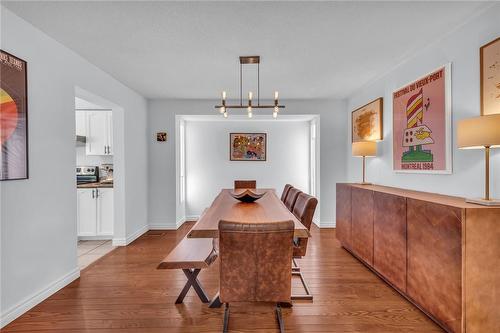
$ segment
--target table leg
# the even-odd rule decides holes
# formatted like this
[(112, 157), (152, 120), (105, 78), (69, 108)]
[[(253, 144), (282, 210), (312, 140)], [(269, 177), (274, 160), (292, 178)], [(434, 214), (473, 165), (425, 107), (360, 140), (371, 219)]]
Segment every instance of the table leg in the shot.
[(219, 291), (214, 298), (212, 300), (209, 305), (209, 308), (220, 308), (222, 305), (221, 300), (220, 302)]

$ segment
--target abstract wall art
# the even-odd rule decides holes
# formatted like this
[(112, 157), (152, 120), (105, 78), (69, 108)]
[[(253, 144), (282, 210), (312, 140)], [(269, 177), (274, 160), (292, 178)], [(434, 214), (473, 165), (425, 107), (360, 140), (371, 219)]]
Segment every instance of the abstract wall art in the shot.
[(383, 140), (383, 135), (382, 129), (383, 123), (383, 98), (379, 98), (357, 109), (352, 112), (352, 142)]
[(267, 157), (267, 137), (266, 133), (230, 133), (230, 161), (266, 161)]
[(481, 115), (497, 114), (500, 113), (500, 37), (480, 48), (480, 73), (481, 101)]

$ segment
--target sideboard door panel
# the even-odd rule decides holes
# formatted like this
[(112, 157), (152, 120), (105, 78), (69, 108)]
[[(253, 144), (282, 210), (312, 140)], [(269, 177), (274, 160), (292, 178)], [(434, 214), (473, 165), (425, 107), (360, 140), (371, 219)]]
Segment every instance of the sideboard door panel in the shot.
[(462, 210), (459, 208), (407, 198), (407, 205), (407, 295), (447, 327), (452, 332), (461, 332), (462, 307), (461, 302), (462, 293), (461, 286), (462, 282), (461, 275), (462, 251), (461, 247), (462, 231)]
[(336, 236), (343, 246), (349, 249), (351, 249), (351, 185), (347, 184), (337, 184), (336, 187)]
[(374, 268), (390, 282), (401, 291), (406, 292), (406, 198), (390, 194), (379, 192), (374, 192)]
[(370, 265), (373, 266), (373, 191), (354, 187), (352, 189), (352, 246), (353, 252)]

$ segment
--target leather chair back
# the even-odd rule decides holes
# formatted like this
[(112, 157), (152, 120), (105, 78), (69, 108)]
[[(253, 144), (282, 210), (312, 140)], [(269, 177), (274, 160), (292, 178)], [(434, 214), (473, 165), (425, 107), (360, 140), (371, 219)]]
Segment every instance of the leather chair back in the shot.
[(292, 189), (292, 185), (288, 184), (286, 184), (283, 190), (281, 197), (281, 201), (284, 202), (285, 202), (286, 197), (291, 187)]
[[(315, 211), (318, 201), (316, 198), (305, 193), (300, 193), (298, 196), (293, 209), (293, 213), (309, 231), (310, 229)], [(299, 238), (294, 241), (294, 246), (293, 257), (301, 257), (306, 255), (307, 246), (308, 238)]]
[(234, 189), (246, 189), (244, 188), (252, 189), (256, 189), (256, 180), (235, 180), (234, 183)]
[(300, 193), (302, 193), (299, 189), (292, 187), (288, 192), (288, 193), (284, 202), (286, 207), (288, 208), (290, 212), (292, 212), (297, 198)]
[(267, 223), (241, 223), (225, 221), (219, 221), (220, 298), (221, 303), (240, 302), (291, 302), (291, 271), (293, 244), (294, 222), (290, 221)]

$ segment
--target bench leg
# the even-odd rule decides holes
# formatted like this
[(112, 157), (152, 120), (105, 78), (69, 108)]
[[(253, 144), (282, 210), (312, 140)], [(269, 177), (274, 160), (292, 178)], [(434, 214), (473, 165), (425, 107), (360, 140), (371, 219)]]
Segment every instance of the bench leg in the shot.
[(188, 280), (185, 285), (178, 297), (175, 303), (177, 304), (182, 303), (187, 293), (192, 286), (199, 297), (203, 303), (208, 303), (209, 300), (205, 292), (202, 287), (200, 282), (197, 278), (198, 274), (200, 273), (201, 269), (182, 269)]

